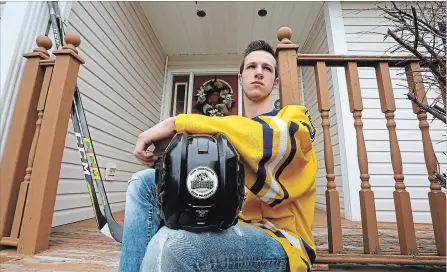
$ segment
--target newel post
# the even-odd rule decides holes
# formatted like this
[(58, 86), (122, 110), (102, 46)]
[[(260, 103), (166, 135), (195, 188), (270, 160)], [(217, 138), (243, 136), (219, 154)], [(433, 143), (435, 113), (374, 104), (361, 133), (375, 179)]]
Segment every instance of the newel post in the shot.
[(80, 38), (77, 34), (71, 33), (67, 33), (65, 37), (66, 44), (62, 50), (58, 50), (53, 52), (56, 56), (51, 83), (48, 91), (48, 95), (38, 143), (36, 149), (36, 154), (23, 221), (23, 226), (17, 252), (25, 254), (32, 254), (44, 250), (48, 247), (58, 183), (67, 130), (73, 98), (75, 88), (80, 66), (84, 61), (78, 54), (77, 48), (80, 43)]
[(11, 122), (3, 158), (1, 165), (0, 182), (0, 239), (3, 237), (9, 237), (14, 216), (20, 185), (23, 180), (27, 166), (29, 151), (31, 147), (36, 126), (37, 115), (36, 109), (44, 77), (45, 69), (39, 65), (41, 60), (50, 58), (47, 50), (52, 47), (52, 41), (47, 37), (43, 36), (39, 36), (36, 41), (38, 47), (31, 52), (22, 55), (27, 59), (17, 97), (15, 108)]
[(298, 45), (292, 43), (291, 40), (292, 32), (290, 28), (286, 27), (281, 27), (277, 33), (277, 37), (280, 42), (277, 46), (276, 51), (278, 59), (279, 85), (280, 100), (280, 104), (281, 108), (287, 105), (300, 105), (299, 77), (297, 62), (297, 51), (299, 47)]

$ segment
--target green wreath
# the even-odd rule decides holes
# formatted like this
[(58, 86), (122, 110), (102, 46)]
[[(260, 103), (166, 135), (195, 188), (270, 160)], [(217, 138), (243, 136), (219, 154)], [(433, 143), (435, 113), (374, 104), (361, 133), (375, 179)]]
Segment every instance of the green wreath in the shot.
[[(226, 116), (229, 114), (229, 110), (233, 107), (234, 101), (232, 97), (233, 93), (232, 89), (225, 81), (215, 78), (214, 80), (210, 80), (206, 82), (197, 89), (195, 94), (195, 98), (197, 102), (196, 109), (201, 112), (208, 116)], [(218, 102), (211, 102), (210, 98), (217, 93), (219, 96)]]

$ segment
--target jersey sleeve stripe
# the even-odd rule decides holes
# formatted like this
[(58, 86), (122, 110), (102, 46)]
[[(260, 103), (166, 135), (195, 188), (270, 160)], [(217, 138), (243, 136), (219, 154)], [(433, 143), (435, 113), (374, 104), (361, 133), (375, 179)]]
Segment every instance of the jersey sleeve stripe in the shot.
[(284, 192), (284, 194), (283, 198), (279, 199), (277, 199), (270, 204), (271, 208), (279, 204), (284, 200), (289, 198), (289, 194), (286, 188), (281, 184), (280, 179), (280, 175), (293, 159), (295, 157), (296, 151), (296, 143), (295, 134), (298, 130), (299, 126), (295, 122), (291, 122), (289, 130), (289, 136), (291, 140), (291, 149), (289, 154), (287, 158), (277, 171), (275, 175), (276, 181), (277, 179), (282, 188)]
[[(288, 137), (287, 132), (287, 126), (283, 120), (277, 117), (271, 117), (277, 126), (279, 130), (279, 148), (278, 153), (275, 157), (274, 161), (268, 165), (268, 174), (271, 179), (271, 183), (268, 192), (263, 196), (260, 199), (267, 203), (271, 198), (276, 198), (281, 194), (281, 190), (279, 185), (273, 174), (273, 171), (278, 164), (283, 158), (286, 154), (287, 150)], [(280, 187), (284, 188), (283, 186)]]
[(271, 158), (272, 154), (273, 142), (272, 144), (273, 136), (273, 131), (266, 122), (258, 117), (252, 119), (262, 124), (263, 131), (263, 155), (261, 160), (259, 161), (256, 176), (256, 181), (250, 189), (251, 192), (256, 195), (260, 192), (264, 185), (266, 177), (266, 172), (265, 165), (267, 161)]

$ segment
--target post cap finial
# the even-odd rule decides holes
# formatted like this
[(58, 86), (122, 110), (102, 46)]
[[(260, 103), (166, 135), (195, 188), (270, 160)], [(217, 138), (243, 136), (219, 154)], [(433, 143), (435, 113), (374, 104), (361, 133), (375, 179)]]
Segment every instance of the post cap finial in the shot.
[(278, 30), (277, 37), (281, 44), (291, 44), (292, 30), (288, 27), (282, 27)]
[(52, 41), (49, 38), (49, 37), (42, 35), (41, 35), (36, 38), (36, 40), (37, 48), (32, 51), (36, 52), (40, 52), (48, 56), (49, 56), (47, 50), (51, 49), (52, 45)]
[(62, 48), (66, 49), (70, 49), (74, 51), (75, 53), (79, 53), (78, 52), (76, 48), (80, 45), (81, 41), (80, 36), (77, 34), (73, 32), (69, 32), (65, 34), (65, 39), (66, 45)]

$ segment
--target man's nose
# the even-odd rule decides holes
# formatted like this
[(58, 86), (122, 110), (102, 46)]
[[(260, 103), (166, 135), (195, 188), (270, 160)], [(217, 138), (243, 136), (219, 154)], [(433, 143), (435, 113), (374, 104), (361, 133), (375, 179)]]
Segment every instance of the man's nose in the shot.
[(257, 77), (261, 77), (262, 79), (263, 75), (263, 71), (262, 67), (260, 67), (258, 66), (255, 71), (255, 76)]

